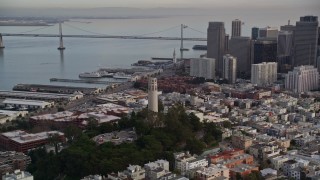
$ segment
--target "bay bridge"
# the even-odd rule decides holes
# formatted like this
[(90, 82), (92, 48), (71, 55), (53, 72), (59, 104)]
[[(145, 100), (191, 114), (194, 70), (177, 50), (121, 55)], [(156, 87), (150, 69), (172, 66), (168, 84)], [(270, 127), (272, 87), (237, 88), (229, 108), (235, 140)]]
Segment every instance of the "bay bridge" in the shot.
[[(62, 33), (62, 23), (59, 23), (59, 34), (40, 34), (30, 33), (39, 30), (48, 28), (49, 27), (44, 27), (24, 32), (18, 33), (0, 33), (0, 48), (5, 48), (2, 36), (17, 37), (46, 37), (59, 38), (59, 44), (58, 49), (60, 50), (64, 50), (65, 48), (63, 42), (63, 38), (99, 38), (120, 39), (130, 39), (157, 40), (163, 40), (180, 41), (180, 51), (184, 51), (183, 45), (183, 41), (207, 41), (207, 39), (205, 38), (192, 38), (184, 37), (183, 34), (183, 30), (187, 28), (200, 33), (205, 34), (207, 33), (205, 33), (188, 26), (183, 24), (176, 26), (163, 30), (155, 32), (138, 35), (110, 35), (98, 33), (86, 30), (65, 23), (63, 24), (72, 28), (80, 30), (87, 33), (91, 33), (91, 35), (66, 35)], [(179, 27), (180, 25), (180, 37), (172, 37), (154, 36), (150, 36), (150, 35), (159, 33), (163, 32)]]

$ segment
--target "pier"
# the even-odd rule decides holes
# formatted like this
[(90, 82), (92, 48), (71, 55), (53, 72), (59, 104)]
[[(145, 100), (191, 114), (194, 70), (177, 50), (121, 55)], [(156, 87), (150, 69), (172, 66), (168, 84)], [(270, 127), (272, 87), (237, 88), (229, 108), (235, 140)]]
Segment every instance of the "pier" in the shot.
[(82, 83), (97, 84), (107, 84), (122, 83), (126, 81), (103, 81), (99, 80), (85, 79), (66, 79), (54, 78), (50, 78), (50, 81), (53, 82), (65, 82), (78, 83)]

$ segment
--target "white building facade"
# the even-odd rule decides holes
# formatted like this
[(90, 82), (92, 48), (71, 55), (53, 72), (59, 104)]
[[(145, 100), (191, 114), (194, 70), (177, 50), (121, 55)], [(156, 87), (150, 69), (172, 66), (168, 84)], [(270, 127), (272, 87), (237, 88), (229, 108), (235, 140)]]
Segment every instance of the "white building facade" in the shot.
[(264, 62), (262, 63), (256, 64), (252, 64), (251, 69), (251, 82), (252, 84), (256, 84), (260, 86), (269, 85), (273, 83), (277, 80), (277, 63), (275, 62), (267, 62), (269, 63)]
[(198, 77), (202, 77), (206, 79), (214, 79), (215, 77), (215, 64), (216, 60), (212, 58), (194, 58), (196, 59), (191, 59), (190, 64), (190, 76)]
[(306, 92), (311, 90), (315, 90), (319, 88), (319, 73), (317, 69), (312, 66), (300, 66), (296, 67), (286, 75), (285, 80), (285, 88), (291, 90), (296, 93)]
[(231, 84), (234, 84), (236, 82), (237, 66), (237, 59), (229, 54), (227, 54), (223, 56), (223, 78), (229, 80), (227, 81)]

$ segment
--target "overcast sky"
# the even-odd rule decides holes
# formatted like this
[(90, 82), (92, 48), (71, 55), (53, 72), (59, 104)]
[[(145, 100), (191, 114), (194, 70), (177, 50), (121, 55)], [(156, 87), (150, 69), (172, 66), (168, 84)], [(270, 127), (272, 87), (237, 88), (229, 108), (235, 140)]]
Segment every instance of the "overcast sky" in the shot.
[(141, 7), (145, 8), (154, 7), (201, 7), (205, 8), (212, 7), (252, 7), (266, 7), (264, 8), (273, 7), (293, 7), (300, 8), (298, 7), (309, 8), (316, 8), (320, 10), (320, 0), (0, 0), (0, 7), (3, 8), (84, 8), (107, 7)]

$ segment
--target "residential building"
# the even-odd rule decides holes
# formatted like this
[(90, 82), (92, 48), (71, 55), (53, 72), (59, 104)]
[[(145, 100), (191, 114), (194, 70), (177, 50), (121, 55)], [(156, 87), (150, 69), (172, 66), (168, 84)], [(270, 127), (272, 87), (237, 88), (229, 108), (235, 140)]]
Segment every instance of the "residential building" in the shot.
[(226, 166), (218, 164), (218, 165), (211, 164), (209, 167), (202, 167), (197, 170), (195, 175), (195, 179), (202, 180), (215, 180), (215, 178), (222, 178), (229, 179), (229, 168), (226, 167)]
[(294, 61), (293, 65), (295, 66), (308, 65), (312, 65), (316, 66), (316, 60), (318, 32), (318, 28), (319, 24), (317, 16), (303, 16), (305, 17), (300, 17), (300, 21), (297, 21), (296, 24), (294, 35)]
[(16, 170), (14, 172), (10, 174), (8, 173), (2, 176), (2, 180), (32, 180), (34, 179), (32, 175), (28, 172), (24, 171)]
[(269, 85), (273, 83), (277, 80), (277, 63), (275, 62), (267, 62), (269, 63), (264, 62), (263, 63), (257, 64), (252, 64), (251, 73), (251, 82), (252, 84), (256, 84), (260, 86), (267, 85)]
[(31, 158), (23, 153), (19, 152), (11, 151), (3, 151), (1, 152), (0, 153), (0, 175), (2, 175), (9, 172), (12, 172), (17, 169), (24, 170), (22, 171), (26, 170), (27, 166), (27, 165), (31, 163)]
[(231, 36), (233, 37), (237, 37), (241, 36), (241, 27), (242, 23), (241, 20), (237, 19), (235, 20), (233, 20), (232, 23), (232, 32)]
[(179, 153), (174, 153), (175, 161), (175, 169), (179, 171), (182, 175), (186, 175), (187, 174), (189, 170), (199, 167), (203, 167), (208, 166), (208, 160), (205, 158), (194, 155), (189, 154), (189, 152), (181, 152)]
[(129, 177), (134, 180), (141, 180), (145, 179), (145, 169), (138, 165), (129, 165), (125, 171), (122, 172), (125, 174)]
[(237, 166), (241, 164), (253, 164), (254, 162), (253, 156), (244, 153), (244, 150), (238, 149), (233, 149), (231, 150), (222, 152), (213, 156), (209, 156), (210, 162), (212, 164), (222, 164), (228, 168), (232, 168)]
[(232, 37), (230, 40), (229, 45), (229, 53), (235, 57), (237, 58), (237, 72), (238, 76), (248, 76), (250, 75), (251, 67), (251, 63), (252, 43), (252, 39), (251, 41), (250, 37)]
[(207, 57), (216, 59), (216, 64), (215, 69), (217, 74), (220, 75), (222, 74), (222, 59), (225, 52), (225, 31), (224, 22), (209, 22), (209, 25), (207, 31)]
[(229, 54), (227, 54), (223, 56), (223, 78), (228, 80), (228, 83), (233, 84), (236, 82), (237, 72), (237, 59)]
[(247, 175), (251, 174), (254, 171), (259, 171), (259, 168), (257, 166), (245, 164), (240, 164), (242, 165), (239, 165), (235, 167), (230, 169), (230, 179), (234, 180), (238, 180), (237, 175), (238, 173), (242, 178), (245, 177)]
[(196, 59), (191, 59), (190, 64), (190, 76), (198, 77), (202, 77), (206, 79), (214, 79), (215, 77), (215, 73), (216, 59), (210, 58), (194, 58)]
[(146, 173), (146, 179), (155, 180), (156, 180), (161, 177), (169, 173), (169, 162), (165, 160), (158, 160), (154, 162), (150, 162), (144, 165), (144, 166)]
[(289, 160), (285, 162), (284, 161), (282, 169), (284, 173), (284, 175), (289, 176), (287, 177), (293, 178), (297, 180), (300, 180), (300, 175), (299, 162), (298, 162), (295, 160)]
[(307, 92), (311, 90), (317, 90), (319, 87), (319, 74), (317, 68), (315, 68), (312, 66), (298, 66), (300, 67), (296, 67), (285, 76), (285, 88), (290, 90), (296, 93)]
[(246, 150), (252, 145), (252, 139), (243, 135), (235, 134), (232, 137), (232, 145), (233, 147), (241, 149)]

